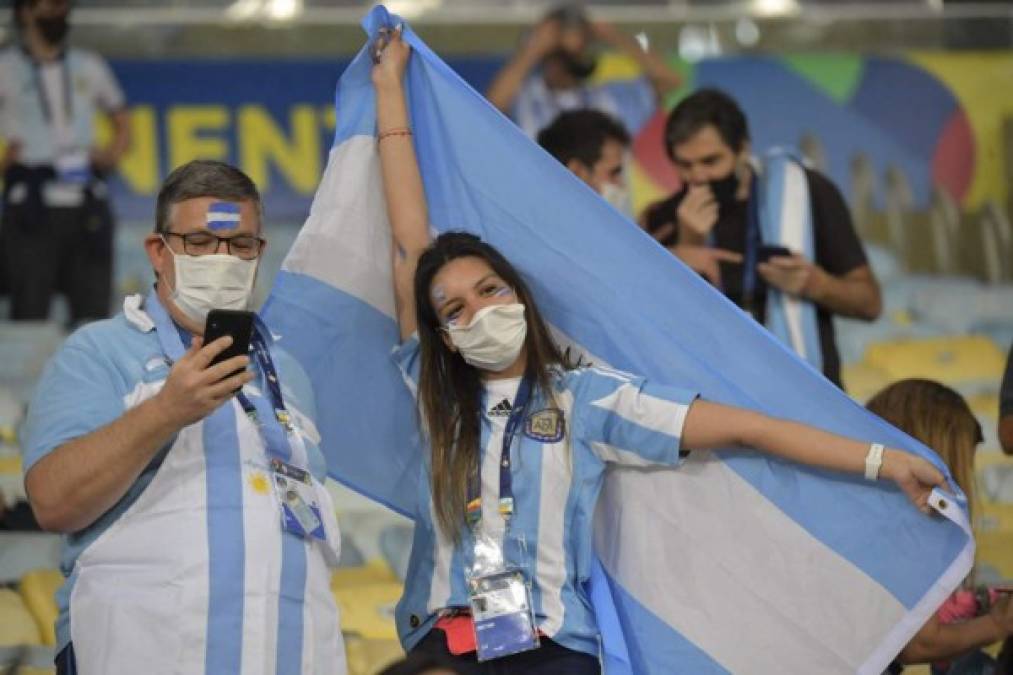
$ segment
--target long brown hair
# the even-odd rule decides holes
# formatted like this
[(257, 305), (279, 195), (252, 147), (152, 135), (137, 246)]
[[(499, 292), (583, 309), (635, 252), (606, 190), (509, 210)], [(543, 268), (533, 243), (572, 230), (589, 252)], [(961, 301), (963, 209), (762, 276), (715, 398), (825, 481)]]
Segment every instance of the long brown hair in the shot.
[(459, 232), (441, 234), (420, 257), (414, 280), (415, 307), (420, 345), (419, 397), (424, 428), (428, 432), (432, 455), (432, 492), (437, 520), (443, 532), (458, 542), (466, 508), (468, 479), (478, 470), (482, 387), (481, 371), (466, 363), (461, 356), (447, 347), (440, 333), (441, 322), (430, 300), (430, 288), (434, 277), (444, 265), (457, 258), (474, 257), (483, 260), (515, 293), (519, 302), (524, 305), (527, 328), (525, 347), (527, 359), (525, 373), (544, 396), (552, 397), (549, 367), (554, 366), (571, 367), (551, 336), (528, 287), (516, 269), (494, 248), (473, 235)]
[(973, 511), (975, 494), (973, 461), (976, 447), (982, 440), (981, 427), (964, 398), (951, 388), (934, 381), (922, 379), (906, 379), (891, 384), (872, 397), (865, 406), (871, 411), (936, 451), (947, 465), (956, 482), (967, 496), (969, 509)]

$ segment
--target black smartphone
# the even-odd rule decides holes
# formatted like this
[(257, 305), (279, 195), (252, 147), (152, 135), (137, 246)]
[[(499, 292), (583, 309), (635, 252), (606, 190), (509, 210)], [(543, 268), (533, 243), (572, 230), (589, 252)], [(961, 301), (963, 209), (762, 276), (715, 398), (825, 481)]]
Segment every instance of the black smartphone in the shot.
[(209, 344), (215, 340), (226, 335), (232, 336), (233, 343), (214, 358), (209, 367), (239, 355), (248, 355), (254, 322), (254, 313), (249, 311), (235, 310), (213, 309), (208, 313), (204, 333), (204, 345)]
[(761, 245), (758, 252), (757, 262), (762, 263), (768, 262), (772, 257), (785, 256), (792, 256), (793, 254), (790, 249), (782, 246), (765, 245)]

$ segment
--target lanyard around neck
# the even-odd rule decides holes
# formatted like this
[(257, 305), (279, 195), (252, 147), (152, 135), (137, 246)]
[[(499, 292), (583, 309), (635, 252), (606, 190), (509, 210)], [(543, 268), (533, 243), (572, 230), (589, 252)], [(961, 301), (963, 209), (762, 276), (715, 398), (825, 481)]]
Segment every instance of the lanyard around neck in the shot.
[[(525, 416), (533, 385), (531, 375), (525, 375), (520, 384), (505, 428), (499, 461), (499, 481), (500, 485), (499, 502), (499, 511), (505, 521), (509, 521), (514, 512), (510, 450), (516, 433)], [(481, 460), (477, 471), (469, 478), (466, 519), (472, 529), (478, 526), (482, 518), (481, 483)]]
[[(29, 60), (32, 70), (33, 80), (43, 115), (48, 125), (52, 128), (54, 124), (53, 110), (41, 73), (42, 65), (25, 49), (25, 55)], [(63, 99), (63, 105), (66, 120), (69, 125), (73, 117), (73, 106), (70, 70), (67, 58), (67, 53), (64, 49), (57, 58), (61, 74), (61, 81), (64, 94)]]

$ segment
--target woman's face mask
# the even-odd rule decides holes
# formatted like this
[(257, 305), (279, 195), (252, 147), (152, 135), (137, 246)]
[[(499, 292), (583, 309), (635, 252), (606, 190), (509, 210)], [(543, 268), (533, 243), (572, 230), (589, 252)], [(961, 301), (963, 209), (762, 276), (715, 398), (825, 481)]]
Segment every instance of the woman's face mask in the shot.
[(467, 363), (479, 369), (494, 372), (500, 372), (510, 367), (517, 359), (524, 345), (527, 328), (524, 305), (519, 303), (488, 305), (476, 313), (469, 324), (465, 326), (448, 324), (445, 328), (451, 342)]

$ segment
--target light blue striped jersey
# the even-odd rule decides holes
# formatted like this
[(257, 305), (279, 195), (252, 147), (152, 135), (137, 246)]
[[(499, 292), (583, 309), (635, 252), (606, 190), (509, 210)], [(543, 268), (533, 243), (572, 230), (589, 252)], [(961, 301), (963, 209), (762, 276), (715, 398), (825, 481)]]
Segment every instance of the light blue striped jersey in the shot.
[[(129, 308), (109, 319), (88, 324), (73, 332), (46, 366), (33, 397), (22, 433), (25, 472), (59, 446), (109, 424), (149, 396), (163, 384), (170, 368), (155, 331), (144, 324), (147, 317), (140, 308)], [(163, 447), (118, 502), (88, 527), (64, 537), (61, 570), (67, 580), (57, 593), (59, 616), (56, 624), (58, 649), (62, 649), (70, 640), (69, 604), (76, 577), (72, 574), (79, 556), (133, 505), (152, 481), (175, 438)], [(313, 394), (308, 378), (297, 362), (281, 350), (272, 345), (271, 350), (287, 407), (305, 423), (312, 423), (315, 412)], [(322, 482), (325, 478), (327, 466), (315, 442), (306, 442), (311, 472)]]
[[(608, 463), (636, 466), (676, 466), (680, 460), (680, 440), (685, 417), (695, 394), (612, 370), (587, 367), (553, 372), (553, 402), (540, 392), (534, 392), (525, 419), (553, 407), (563, 414), (565, 434), (560, 442), (541, 442), (527, 433), (526, 424), (520, 426), (511, 448), (514, 514), (505, 528), (497, 510), (499, 487), (499, 462), (508, 410), (519, 386), (520, 378), (487, 382), (481, 427), (482, 528), (501, 545), (507, 566), (522, 568), (531, 582), (533, 607), (540, 632), (570, 649), (598, 655), (598, 632), (586, 586), (592, 567), (592, 519)], [(426, 471), (420, 472), (414, 538), (404, 594), (396, 609), (397, 628), (405, 649), (411, 649), (432, 627), (441, 609), (467, 606), (466, 573), (474, 560), (474, 533), (465, 531), (456, 547), (436, 523), (432, 500), (429, 457), (425, 458)], [(413, 391), (418, 377), (418, 340), (413, 337), (395, 351), (395, 358)]]
[[(87, 151), (95, 142), (95, 112), (114, 112), (125, 106), (124, 94), (105, 60), (95, 52), (73, 48), (67, 49), (62, 59), (36, 65), (20, 46), (12, 46), (0, 52), (0, 132), (6, 139), (18, 139), (21, 144), (20, 163), (32, 166), (52, 164), (58, 156), (61, 145)], [(69, 105), (64, 99), (64, 77), (68, 77), (71, 100)], [(43, 101), (49, 106), (51, 118), (48, 122)], [(45, 87), (45, 94), (40, 97), (39, 86)]]
[(529, 137), (534, 138), (561, 113), (569, 110), (589, 108), (609, 114), (621, 123), (632, 137), (643, 127), (658, 108), (655, 91), (646, 77), (586, 85), (563, 91), (552, 91), (539, 73), (526, 80), (512, 108), (511, 116)]

